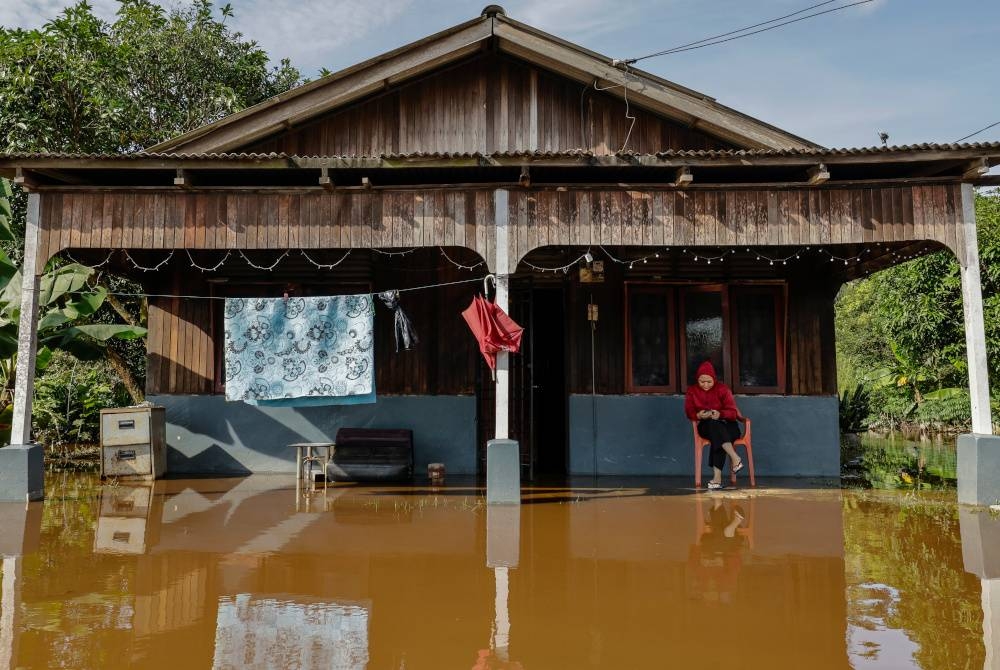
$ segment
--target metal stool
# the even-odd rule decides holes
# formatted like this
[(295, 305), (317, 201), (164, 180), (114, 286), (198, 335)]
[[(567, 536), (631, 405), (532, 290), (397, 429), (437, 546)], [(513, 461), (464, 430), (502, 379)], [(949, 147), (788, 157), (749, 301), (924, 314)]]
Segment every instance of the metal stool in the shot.
[[(324, 477), (324, 490), (327, 486), (328, 466), (332, 458), (332, 454), (336, 445), (332, 442), (317, 442), (315, 443), (295, 443), (287, 446), (296, 449), (296, 467), (297, 485), (308, 474), (312, 464), (321, 464)], [(315, 480), (310, 483), (314, 486)], [(321, 451), (326, 452), (321, 455)], [(307, 463), (310, 467), (306, 468)]]

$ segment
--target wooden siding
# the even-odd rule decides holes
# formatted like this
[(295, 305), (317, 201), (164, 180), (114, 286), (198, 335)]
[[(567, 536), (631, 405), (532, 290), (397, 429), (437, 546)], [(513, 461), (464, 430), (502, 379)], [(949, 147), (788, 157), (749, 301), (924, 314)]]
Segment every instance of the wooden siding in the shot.
[[(274, 137), (240, 148), (249, 152), (280, 152), (309, 156), (378, 156), (384, 154), (427, 152), (493, 152), (589, 150), (599, 154), (612, 154), (623, 148), (631, 124), (622, 101), (596, 89), (511, 58), (489, 55), (453, 66), (369, 100), (336, 111)], [(731, 149), (732, 145), (632, 105), (629, 112), (637, 118), (626, 149), (650, 153), (670, 149)]]
[[(477, 366), (482, 363), (477, 347), (460, 314), (481, 284), (469, 283), (403, 294), (402, 304), (421, 340), (411, 351), (395, 352), (393, 314), (381, 304), (376, 305), (375, 332), (376, 387), (380, 395), (467, 395), (475, 393)], [(208, 300), (154, 297), (149, 299), (146, 394), (210, 394), (222, 391), (217, 383), (222, 337), (221, 300)], [(263, 283), (259, 273), (233, 277), (225, 285), (226, 293), (233, 295), (279, 295), (292, 277), (310, 282), (293, 295), (322, 295), (449, 282), (468, 278), (468, 273), (450, 266), (416, 274), (412, 266), (433, 267), (435, 252), (415, 261), (398, 259), (376, 264), (366, 257), (351, 258), (327, 276), (303, 264), (270, 274)], [(185, 261), (165, 268), (164, 274), (175, 279), (147, 286), (150, 292), (200, 296), (219, 295), (202, 276), (190, 276)]]
[[(626, 394), (625, 325), (625, 272), (615, 265), (607, 266), (611, 271), (603, 284), (584, 284), (571, 280), (564, 282), (567, 293), (567, 364), (569, 393), (586, 394), (591, 392), (591, 355), (590, 346), (591, 328), (586, 316), (586, 306), (591, 300), (599, 306), (600, 321), (595, 332), (595, 387), (598, 394)], [(788, 300), (786, 307), (787, 334), (785, 351), (786, 393), (793, 395), (814, 395), (833, 394), (837, 393), (833, 301), (840, 284), (821, 272), (813, 276), (794, 275), (787, 278)], [(724, 277), (705, 275), (703, 283), (725, 283)], [(676, 348), (674, 365), (679, 369), (682, 361), (679, 342)], [(681, 393), (686, 385), (682, 378), (679, 387)], [(636, 280), (636, 275), (629, 275), (627, 279)], [(678, 302), (675, 311), (680, 309)]]
[[(39, 266), (62, 249), (304, 249), (441, 246), (469, 247), (493, 265), (493, 189), (378, 190), (277, 192), (75, 191), (43, 193)], [(752, 190), (607, 189), (509, 189), (510, 256), (518, 260), (534, 249), (551, 245), (700, 246), (796, 246), (933, 240), (955, 250), (961, 217), (959, 184), (848, 189)]]
[(678, 189), (608, 190), (512, 190), (510, 196), (510, 255), (520, 259), (534, 249), (550, 245), (701, 246), (815, 246), (835, 244), (891, 243), (932, 239), (955, 250), (957, 228), (961, 223), (959, 184), (850, 189), (842, 188), (787, 190), (688, 190)]

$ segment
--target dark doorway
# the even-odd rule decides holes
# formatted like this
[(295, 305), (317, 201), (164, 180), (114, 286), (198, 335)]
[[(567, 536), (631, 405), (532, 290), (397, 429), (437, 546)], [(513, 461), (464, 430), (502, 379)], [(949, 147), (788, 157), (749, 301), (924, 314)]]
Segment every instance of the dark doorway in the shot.
[(567, 420), (567, 404), (565, 362), (565, 316), (564, 293), (562, 288), (536, 288), (531, 291), (531, 309), (529, 367), (531, 410), (529, 447), (530, 467), (529, 477), (535, 478), (566, 475), (567, 466), (566, 432)]

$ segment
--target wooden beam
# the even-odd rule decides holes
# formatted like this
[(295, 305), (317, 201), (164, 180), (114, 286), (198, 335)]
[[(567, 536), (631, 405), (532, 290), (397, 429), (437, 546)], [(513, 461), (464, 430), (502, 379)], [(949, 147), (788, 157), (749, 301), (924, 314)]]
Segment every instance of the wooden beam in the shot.
[(184, 189), (190, 188), (191, 184), (185, 169), (178, 168), (173, 179), (174, 186)]
[(361, 179), (361, 184), (364, 189), (371, 189), (373, 185), (369, 177), (363, 176)]
[(694, 181), (693, 175), (689, 167), (681, 167), (676, 172), (674, 182), (673, 181), (674, 186), (682, 188), (686, 187)]
[(962, 175), (962, 180), (972, 180), (984, 177), (990, 172), (990, 166), (988, 160), (985, 158), (979, 158), (970, 162), (965, 168)]
[(329, 169), (327, 166), (323, 166), (320, 168), (321, 172), (318, 182), (320, 186), (329, 191), (332, 191), (334, 188), (334, 183), (329, 175)]
[(813, 186), (821, 184), (829, 180), (830, 178), (830, 173), (825, 164), (821, 163), (815, 166), (814, 166), (808, 170), (808, 183)]
[(531, 183), (530, 171), (528, 166), (525, 165), (521, 167), (521, 171), (518, 179), (520, 185), (525, 188), (530, 187)]

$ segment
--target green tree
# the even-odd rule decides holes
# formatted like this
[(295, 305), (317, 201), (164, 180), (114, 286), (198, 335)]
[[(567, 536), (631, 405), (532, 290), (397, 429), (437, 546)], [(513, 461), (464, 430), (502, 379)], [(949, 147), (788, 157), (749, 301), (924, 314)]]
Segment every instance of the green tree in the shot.
[[(967, 367), (960, 269), (952, 253), (943, 250), (900, 265), (844, 287), (837, 299), (837, 334), (838, 368), (841, 388), (853, 388), (859, 383), (872, 391), (872, 413), (888, 423), (908, 420), (963, 423), (968, 422)], [(997, 390), (1000, 383), (1000, 193), (976, 195), (976, 205), (989, 367), (992, 389)]]
[(18, 152), (122, 153), (139, 150), (283, 92), (300, 82), (299, 72), (285, 60), (272, 67), (267, 54), (256, 43), (229, 29), (225, 22), (233, 14), (229, 4), (221, 8), (222, 20), (216, 20), (210, 0), (199, 0), (167, 10), (148, 0), (120, 0), (116, 20), (109, 23), (96, 17), (87, 1), (78, 2), (38, 30), (0, 29), (0, 125), (1, 151)]
[[(255, 43), (226, 25), (234, 13), (228, 3), (215, 12), (211, 0), (192, 0), (166, 9), (149, 0), (120, 0), (115, 20), (105, 21), (96, 16), (86, 0), (75, 3), (37, 30), (0, 29), (0, 152), (124, 153), (140, 150), (286, 91), (300, 82), (300, 73), (285, 60), (271, 66), (268, 54)], [(91, 272), (83, 279), (87, 290), (102, 296), (96, 309), (68, 320), (60, 329), (123, 327), (122, 332), (137, 332), (145, 323), (145, 301), (117, 299), (112, 292), (139, 293), (140, 287), (121, 278)], [(139, 383), (145, 362), (143, 342), (115, 337), (105, 340), (104, 355), (128, 388), (133, 400), (142, 399)], [(13, 232), (12, 238), (1, 242), (10, 266), (21, 264), (26, 194), (15, 192), (0, 213)], [(10, 268), (0, 267), (1, 285), (20, 288), (10, 281)], [(67, 349), (95, 338), (73, 337), (59, 345)], [(2, 375), (4, 361), (0, 358), (0, 380), (9, 388), (11, 374)], [(43, 325), (52, 330), (52, 312), (43, 315)], [(66, 294), (57, 301), (59, 309), (68, 309)], [(56, 258), (47, 269), (54, 270), (66, 262)], [(14, 310), (14, 303), (8, 301), (6, 311)]]

